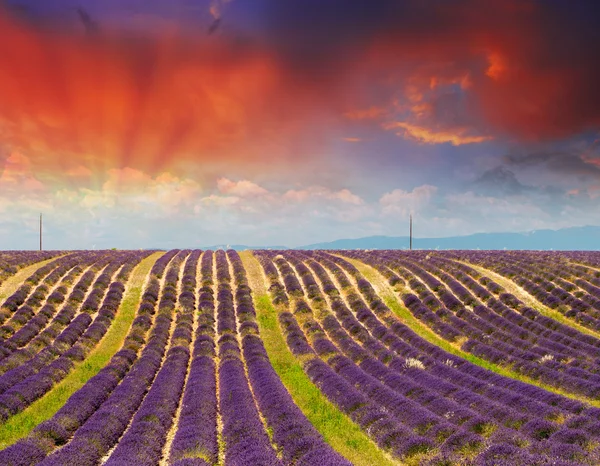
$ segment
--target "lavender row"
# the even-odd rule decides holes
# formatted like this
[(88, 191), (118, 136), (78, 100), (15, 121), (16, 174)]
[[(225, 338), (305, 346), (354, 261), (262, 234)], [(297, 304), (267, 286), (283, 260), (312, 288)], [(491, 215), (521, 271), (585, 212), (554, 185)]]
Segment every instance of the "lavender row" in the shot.
[(41, 280), (48, 275), (55, 269), (60, 266), (61, 262), (66, 259), (76, 255), (78, 253), (72, 253), (65, 256), (55, 259), (39, 268), (26, 279), (12, 295), (7, 298), (0, 308), (0, 324), (4, 323), (18, 308), (20, 306), (25, 302), (31, 292), (32, 288), (40, 283)]
[(23, 347), (27, 344), (45, 328), (58, 311), (58, 305), (64, 301), (63, 309), (67, 306), (76, 306), (82, 303), (86, 295), (87, 291), (91, 285), (96, 274), (113, 259), (109, 257), (104, 257), (103, 259), (91, 265), (89, 269), (83, 273), (69, 294), (64, 300), (48, 299), (36, 315), (4, 343), (11, 352)]
[[(549, 339), (544, 339), (532, 334), (530, 339), (534, 343), (528, 343), (526, 339), (520, 338), (481, 318), (478, 314), (490, 314), (489, 309), (480, 305), (475, 307), (473, 312), (467, 310), (463, 307), (455, 308), (455, 313), (449, 312), (430, 302), (428, 307), (433, 310), (437, 310), (437, 317), (450, 325), (454, 332), (469, 338), (462, 346), (464, 350), (495, 363), (512, 365), (513, 369), (531, 377), (590, 397), (597, 397), (600, 393), (599, 378), (588, 365), (587, 371), (579, 367), (568, 367), (558, 361), (579, 357), (577, 353)], [(404, 259), (399, 262), (429, 283), (437, 282), (436, 288), (438, 292), (445, 286), (430, 274), (408, 260)], [(405, 303), (418, 318), (425, 319), (428, 315), (423, 311), (423, 305), (416, 296), (404, 295)], [(447, 337), (449, 332), (440, 331), (440, 326), (432, 325), (442, 336)], [(463, 304), (454, 298), (460, 306)], [(427, 294), (425, 290), (421, 295)], [(527, 333), (524, 329), (521, 333)]]
[(188, 378), (182, 400), (182, 406), (178, 424), (169, 455), (169, 464), (180, 465), (201, 465), (216, 464), (218, 460), (216, 379), (215, 350), (215, 309), (212, 285), (212, 273), (213, 255), (212, 251), (206, 251), (202, 256), (200, 263), (202, 286), (199, 291), (196, 333)]
[[(5, 342), (6, 357), (0, 366), (0, 373), (24, 363), (40, 351), (52, 344), (59, 334), (71, 321), (76, 314), (86, 296), (87, 291), (92, 285), (94, 278), (99, 271), (104, 269), (94, 284), (94, 290), (102, 293), (98, 298), (102, 298), (116, 270), (129, 260), (129, 255), (120, 255), (116, 257), (106, 256), (91, 266), (90, 270), (86, 271), (74, 286), (63, 307), (58, 313), (55, 304), (45, 304), (36, 315), (11, 338)], [(100, 301), (94, 308), (97, 310)], [(27, 348), (21, 348), (28, 343)]]
[[(535, 324), (529, 320), (529, 328), (535, 327), (534, 331), (520, 327), (515, 322), (523, 323), (528, 320), (519, 314), (528, 315), (530, 310), (524, 307), (522, 303), (513, 296), (508, 294), (500, 294), (500, 303), (492, 297), (487, 303), (489, 307), (477, 306), (473, 309), (475, 313), (490, 322), (496, 327), (518, 336), (517, 347), (521, 342), (521, 347), (535, 351), (539, 348), (538, 354), (542, 357), (549, 354), (556, 360), (570, 360), (566, 365), (571, 367), (565, 370), (588, 380), (591, 376), (585, 373), (582, 369), (595, 374), (598, 369), (598, 355), (597, 350), (600, 340), (582, 334), (575, 330), (563, 325), (557, 326), (555, 321), (547, 318), (539, 319)], [(498, 307), (502, 311), (501, 315), (497, 315)], [(514, 310), (509, 309), (504, 303), (510, 305)], [(546, 327), (537, 324), (544, 322)], [(532, 317), (539, 313), (533, 311)], [(435, 261), (428, 261), (429, 265)], [(534, 346), (527, 342), (531, 342)]]
[[(518, 255), (508, 252), (502, 256), (500, 263), (498, 255), (487, 253), (476, 253), (462, 254), (464, 260), (482, 265), (514, 280), (526, 288), (547, 306), (558, 309), (564, 312), (570, 308), (575, 311), (592, 313), (595, 321), (599, 316), (600, 302), (595, 285), (600, 285), (600, 280), (596, 275), (600, 273), (591, 269), (573, 264), (561, 254), (533, 252)], [(577, 288), (582, 287), (583, 291)]]
[(537, 267), (533, 269), (522, 262), (513, 261), (510, 267), (502, 267), (498, 272), (512, 279), (540, 301), (547, 306), (560, 311), (582, 325), (595, 330), (600, 329), (600, 289), (589, 281), (598, 282), (598, 278), (587, 276), (583, 280), (580, 273), (575, 272), (573, 276), (567, 276), (572, 282), (566, 281), (554, 274), (555, 267), (550, 268), (551, 272), (540, 271), (540, 261), (534, 261)]
[[(442, 377), (447, 379), (446, 384), (442, 384), (443, 388), (452, 387), (448, 382), (457, 379), (467, 388), (472, 387), (477, 387), (478, 392), (485, 388), (490, 399), (498, 399), (503, 401), (507, 406), (513, 403), (526, 406), (531, 406), (531, 412), (535, 411), (550, 414), (551, 410), (539, 410), (544, 405), (540, 405), (516, 394), (521, 391), (530, 395), (535, 395), (542, 394), (546, 397), (551, 397), (547, 401), (553, 404), (559, 404), (553, 395), (542, 390), (514, 381), (505, 379), (475, 366), (469, 365), (459, 368), (463, 371), (470, 372), (479, 377), (474, 377), (465, 373), (461, 373), (457, 366), (461, 366), (466, 362), (447, 354), (432, 345), (428, 345), (415, 335), (408, 329), (397, 322), (392, 321), (388, 321), (388, 325), (404, 337), (407, 337), (411, 343), (417, 343), (417, 348), (411, 348), (412, 344), (407, 346), (408, 351), (412, 351), (412, 356), (418, 356), (418, 350), (427, 349), (441, 360), (437, 364), (433, 364), (434, 361), (424, 360), (427, 366), (431, 365), (431, 371)], [(291, 323), (282, 317), (282, 325), (288, 329), (288, 342), (291, 348), (301, 354), (306, 354), (306, 350), (310, 351), (310, 347), (306, 341), (300, 343), (297, 338), (292, 338), (293, 332), (289, 332)], [(470, 405), (475, 405), (478, 397), (476, 393), (470, 392), (470, 390), (462, 390), (462, 393), (457, 391), (457, 397)], [(387, 343), (389, 343), (393, 334), (388, 334), (382, 333), (387, 331), (386, 327), (379, 324), (379, 329), (376, 325), (374, 334)], [(490, 382), (498, 384), (499, 380), (507, 385), (515, 383), (514, 392), (510, 390), (501, 389), (486, 382), (482, 382), (478, 379), (484, 379), (486, 376)], [(562, 407), (568, 407), (581, 413), (581, 406), (573, 406), (570, 400), (562, 400)], [(418, 376), (421, 380), (428, 381), (428, 376), (427, 371), (415, 369), (413, 372), (422, 374)], [(481, 455), (493, 455), (495, 450), (490, 448)], [(436, 387), (440, 385), (440, 380), (429, 380)], [(365, 309), (359, 311), (363, 317), (372, 322), (368, 316), (364, 317)], [(496, 438), (500, 442), (502, 432), (499, 429)], [(377, 300), (371, 295), (370, 302), (377, 305)], [(379, 308), (378, 315), (385, 316), (384, 310)], [(530, 457), (524, 464), (534, 464)], [(407, 331), (405, 335), (402, 335), (402, 327)], [(259, 260), (264, 263), (264, 258), (259, 255)], [(525, 424), (533, 430), (536, 426)], [(396, 340), (394, 347), (395, 346), (402, 340)], [(508, 451), (515, 447), (508, 446)], [(556, 412), (556, 408), (552, 408), (552, 411)], [(298, 326), (297, 333), (301, 332)], [(505, 445), (500, 445), (499, 448), (505, 447)], [(564, 432), (559, 435), (566, 435)], [(386, 310), (388, 315), (390, 310)], [(457, 367), (452, 367), (455, 363)], [(543, 433), (543, 428), (539, 428)], [(289, 315), (292, 320), (293, 316)], [(546, 445), (550, 445), (549, 441)], [(400, 324), (396, 326), (393, 324)]]
[(121, 282), (113, 282), (109, 286), (101, 306), (94, 320), (86, 330), (76, 344), (71, 347), (57, 359), (36, 373), (14, 385), (0, 396), (0, 419), (5, 420), (9, 417), (21, 411), (52, 388), (56, 383), (64, 378), (73, 369), (75, 361), (83, 361), (87, 355), (106, 333), (119, 307), (125, 287)]
[[(478, 376), (487, 383), (491, 383), (514, 392), (512, 395), (503, 395), (499, 392), (494, 393), (495, 388), (489, 396), (509, 401), (511, 396), (522, 396), (518, 403), (521, 407), (527, 405), (526, 399), (522, 395), (532, 398), (570, 413), (579, 414), (586, 413), (594, 419), (598, 416), (596, 410), (588, 407), (583, 403), (554, 394), (525, 383), (503, 377), (474, 365), (443, 351), (437, 347), (424, 341), (396, 319), (390, 317), (390, 311), (376, 296), (373, 290), (369, 291), (363, 288), (362, 291), (371, 308), (387, 325), (396, 335), (408, 341), (414, 347), (425, 350), (428, 354), (440, 363), (451, 360), (452, 364), (438, 364), (434, 366), (455, 372), (457, 368), (465, 373)], [(389, 338), (385, 332), (385, 327), (377, 327), (372, 315), (364, 315), (367, 310), (363, 308), (359, 311), (362, 315), (357, 314), (360, 320), (372, 321), (373, 334), (382, 334), (381, 340), (385, 341)], [(460, 376), (455, 373), (454, 377), (460, 381)], [(480, 385), (479, 391), (486, 385)], [(534, 410), (541, 409), (538, 405)]]
[[(326, 354), (332, 351), (331, 343), (324, 338), (324, 333), (313, 322), (307, 329), (307, 334), (311, 336), (312, 346), (294, 316), (288, 312), (281, 312), (279, 318), (291, 351), (304, 362), (303, 367), (310, 379), (316, 384), (329, 400), (354, 421), (382, 448), (400, 458), (410, 457), (431, 450), (434, 446), (430, 440), (415, 433), (387, 412), (385, 408), (369, 397), (374, 396), (379, 399), (384, 395), (377, 393), (378, 385), (366, 395), (355, 388), (354, 384), (345, 377), (361, 377), (361, 384), (368, 381), (350, 367), (339, 364), (337, 368), (342, 373), (340, 374), (318, 357), (318, 353)], [(301, 287), (291, 268), (282, 268), (287, 271), (288, 282)], [(301, 298), (296, 299), (296, 308), (311, 309)], [(283, 264), (282, 258), (276, 258), (276, 265)]]
[[(469, 444), (472, 449), (484, 443), (484, 438), (479, 434), (494, 432), (495, 437), (511, 438), (510, 431), (500, 429), (486, 416), (481, 416), (467, 408), (461, 406), (461, 402), (445, 399), (428, 387), (414, 382), (409, 374), (424, 370), (407, 365), (406, 361), (396, 357), (375, 339), (363, 336), (364, 349), (353, 340), (331, 314), (323, 319), (324, 329), (340, 349), (354, 361), (365, 372), (385, 385), (373, 390), (380, 399), (387, 390), (387, 398), (396, 400), (389, 409), (412, 428), (428, 437), (437, 444), (447, 441), (440, 446), (445, 453)], [(345, 321), (356, 333), (357, 323), (352, 321), (352, 316), (340, 297), (335, 295), (332, 299), (332, 310), (336, 309), (336, 314), (346, 313)], [(524, 423), (527, 419), (515, 412), (508, 412), (504, 408), (505, 423)], [(312, 261), (308, 263), (327, 284), (328, 279), (321, 265)], [(291, 259), (297, 271), (304, 277), (303, 270), (305, 266), (289, 253), (286, 258)], [(330, 361), (336, 360), (335, 364), (350, 367), (351, 363), (336, 354)], [(360, 380), (360, 373), (356, 367), (349, 374), (350, 380)], [(400, 398), (389, 393), (390, 388), (402, 396)], [(434, 381), (430, 386), (440, 385), (441, 380)], [(369, 352), (378, 354), (378, 358), (372, 358)], [(361, 385), (366, 386), (363, 375)], [(500, 414), (498, 408), (496, 406), (496, 414)], [(327, 345), (321, 345), (325, 351)]]
[[(599, 382), (593, 368), (581, 361), (575, 351), (549, 339), (530, 336), (524, 329), (514, 333), (508, 333), (510, 325), (485, 306), (477, 305), (470, 311), (463, 308), (453, 314), (443, 309), (437, 310), (437, 316), (449, 322), (453, 331), (470, 338), (462, 345), (462, 349), (495, 363), (511, 364), (513, 368), (534, 378), (594, 397), (598, 393), (594, 385)], [(415, 315), (423, 320), (427, 312), (432, 315), (415, 295), (404, 295), (405, 304)], [(561, 362), (574, 358), (579, 367), (574, 367), (570, 361), (569, 367)], [(448, 332), (444, 333), (433, 325), (431, 326), (447, 339)]]
[[(582, 446), (586, 446), (589, 442), (589, 435), (582, 432), (578, 433), (576, 429), (584, 426), (588, 423), (589, 433), (593, 432), (595, 427), (593, 424), (595, 420), (597, 426), (598, 413), (590, 410), (587, 417), (581, 416), (574, 418), (566, 423), (568, 427), (560, 430), (558, 425), (554, 424), (552, 429), (549, 430), (549, 434), (557, 432), (551, 436), (551, 441), (547, 442), (542, 446), (536, 444), (536, 450), (531, 453), (554, 455), (548, 446), (554, 444), (558, 445), (557, 450), (563, 449), (559, 444), (569, 441), (570, 436), (577, 434), (578, 442), (583, 442)], [(532, 420), (523, 426), (522, 433), (527, 433), (531, 432), (532, 435), (541, 430), (549, 428), (553, 424), (543, 420)], [(500, 438), (504, 438), (507, 433), (499, 431)], [(579, 453), (586, 453), (583, 449), (579, 448)], [(567, 445), (569, 449), (572, 445)]]
[[(2, 368), (9, 368), (17, 363), (21, 364), (9, 370), (0, 377), (0, 394), (4, 392), (14, 385), (32, 376), (73, 347), (89, 327), (93, 320), (89, 314), (83, 313), (74, 318), (76, 310), (73, 306), (67, 306), (60, 315), (64, 324), (67, 319), (74, 319), (47, 345), (42, 347), (41, 351), (36, 354), (34, 347), (22, 350), (3, 361)], [(108, 307), (110, 302), (117, 306), (120, 302), (120, 294), (116, 290), (117, 286), (113, 286), (112, 295), (106, 292), (112, 278), (117, 268), (121, 267), (121, 262), (127, 261), (130, 257), (126, 255), (115, 261), (113, 269), (107, 270), (97, 278), (96, 283), (101, 283), (101, 287), (95, 288), (106, 294), (104, 306)], [(44, 340), (49, 340), (47, 333)], [(53, 330), (57, 329), (56, 325)]]
[[(587, 281), (597, 279), (586, 275), (586, 279), (582, 279), (580, 274), (572, 268), (565, 264), (561, 264), (561, 268), (556, 271), (555, 263), (551, 266), (541, 258), (537, 260), (536, 256), (530, 257), (535, 268), (529, 265), (529, 261), (517, 260), (508, 256), (504, 265), (500, 265), (491, 257), (484, 256), (484, 260), (479, 261), (492, 268), (499, 273), (511, 279), (524, 288), (546, 306), (556, 309), (585, 326), (595, 329), (600, 328), (600, 289)], [(572, 281), (564, 280), (561, 276), (568, 279)], [(564, 272), (570, 270), (571, 274)], [(580, 288), (584, 291), (576, 291)]]
[[(151, 271), (153, 275), (138, 311), (138, 316), (134, 322), (135, 334), (130, 334), (129, 343), (143, 348), (140, 355), (119, 383), (76, 430), (68, 443), (48, 456), (39, 464), (44, 465), (74, 464), (81, 465), (95, 465), (116, 445), (143, 401), (162, 363), (170, 337), (176, 298), (175, 294), (181, 265), (188, 251), (174, 251), (176, 255), (171, 257), (165, 277), (165, 282), (161, 289), (159, 278), (163, 276), (165, 270), (163, 264), (168, 261), (169, 257), (162, 256)], [(146, 345), (143, 337), (149, 328), (150, 332)], [(93, 386), (88, 383), (84, 388), (89, 387), (88, 394), (92, 395)], [(94, 399), (85, 397), (87, 403)], [(157, 315), (152, 319), (153, 314)]]
[[(500, 303), (492, 297), (487, 303), (488, 307), (475, 307), (473, 311), (492, 321), (494, 325), (518, 336), (519, 340), (532, 342), (541, 348), (546, 348), (549, 354), (555, 355), (556, 359), (571, 360), (568, 366), (587, 368), (593, 372), (597, 370), (599, 340), (592, 337), (586, 336), (575, 330), (566, 326), (555, 327), (553, 320), (545, 318), (534, 323), (529, 321), (529, 327), (535, 327), (534, 332), (526, 328), (522, 328), (515, 322), (524, 323), (529, 320), (520, 315), (529, 312), (522, 303), (513, 296), (505, 293), (499, 296)], [(495, 315), (499, 306), (503, 312), (499, 316)], [(547, 323), (545, 327), (538, 324), (543, 321)], [(429, 261), (437, 265), (438, 261)], [(583, 342), (581, 337), (587, 337)], [(511, 305), (509, 309), (505, 304)]]
[[(362, 324), (366, 330), (391, 350), (407, 359), (415, 359), (423, 362), (425, 366), (435, 371), (441, 370), (440, 374), (449, 374), (444, 377), (452, 382), (463, 383), (464, 388), (482, 383), (468, 376), (460, 375), (459, 370), (465, 365), (465, 361), (441, 350), (437, 347), (425, 341), (414, 333), (411, 329), (398, 321), (387, 307), (377, 296), (372, 288), (361, 276), (358, 271), (354, 270), (355, 277), (361, 284), (358, 288), (368, 302), (369, 306), (355, 293), (349, 294), (347, 299), (356, 318), (354, 333), (358, 332)], [(543, 412), (550, 415), (547, 411), (540, 410), (541, 406), (534, 403), (529, 412)], [(481, 375), (487, 377), (496, 375), (487, 371), (482, 371)], [(530, 405), (521, 398), (520, 403), (522, 408)], [(493, 399), (498, 398), (498, 393), (491, 393), (488, 398)], [(500, 399), (509, 398), (515, 394), (507, 394)], [(476, 366), (471, 366), (470, 369), (481, 369)], [(436, 381), (430, 385), (435, 386), (440, 382)], [(323, 263), (328, 263), (322, 258), (318, 259)], [(340, 261), (345, 266), (350, 268), (351, 266)], [(425, 372), (421, 371), (415, 373), (422, 374)], [(336, 267), (333, 263), (329, 267)], [(470, 367), (467, 362), (466, 367)]]
[[(303, 367), (307, 374), (329, 400), (361, 427), (381, 448), (402, 459), (430, 451), (434, 446), (430, 440), (414, 433), (388, 413), (386, 409), (355, 388), (354, 383), (350, 382), (319, 358), (292, 314), (282, 313), (280, 317), (282, 327), (286, 329), (288, 344), (295, 355), (306, 361)], [(324, 346), (323, 340), (316, 337), (315, 345)]]
[(21, 269), (38, 262), (48, 260), (62, 254), (62, 251), (3, 251), (0, 255), (0, 285), (9, 277), (17, 273)]
[(195, 307), (195, 289), (196, 273), (199, 251), (193, 251), (185, 263), (183, 276), (180, 281), (182, 290), (178, 302), (182, 309), (177, 314), (175, 326), (171, 339), (171, 343), (163, 363), (139, 409), (133, 418), (130, 425), (105, 464), (110, 465), (128, 464), (153, 466), (160, 461), (167, 434), (171, 428), (184, 385), (189, 358), (189, 348), (192, 338)]
[(222, 433), (225, 444), (225, 464), (238, 465), (278, 465), (283, 464), (278, 458), (260, 418), (246, 375), (237, 335), (237, 325), (233, 297), (230, 284), (229, 266), (225, 252), (219, 249), (215, 254), (216, 258), (218, 287), (217, 316), (218, 344), (219, 410), (222, 416), (223, 428)]
[[(436, 414), (443, 415), (452, 422), (459, 425), (469, 421), (475, 425), (475, 430), (483, 430), (483, 426), (477, 426), (476, 421), (478, 414), (467, 408), (460, 407), (462, 403), (450, 399), (443, 401), (439, 399), (440, 393), (434, 393), (430, 387), (445, 386), (442, 380), (433, 380), (429, 386), (415, 383), (414, 376), (421, 371), (412, 369), (404, 359), (399, 357), (385, 347), (381, 342), (370, 335), (348, 308), (343, 299), (338, 296), (329, 294), (332, 313), (323, 319), (323, 326), (327, 333), (341, 350), (366, 372), (380, 380), (403, 395), (415, 400), (425, 406)], [(515, 412), (503, 410), (490, 403), (485, 403), (480, 412), (489, 413), (490, 407), (494, 407), (499, 418), (506, 424), (521, 423), (526, 422), (523, 416)], [(309, 266), (319, 278), (324, 290), (327, 283), (331, 287), (335, 287), (320, 263), (310, 261)], [(365, 306), (364, 302), (355, 294), (351, 294), (347, 297), (354, 302), (356, 306)], [(298, 262), (295, 268), (299, 271), (306, 267), (303, 263)], [(361, 343), (355, 342), (352, 336)], [(445, 389), (449, 390), (446, 382)], [(449, 417), (446, 413), (453, 413)], [(395, 368), (401, 369), (396, 372)], [(436, 400), (435, 404), (431, 401)]]
[(83, 387), (73, 394), (51, 419), (40, 424), (25, 438), (4, 450), (0, 452), (0, 462), (17, 466), (33, 464), (41, 460), (54, 449), (64, 444), (106, 400), (128, 371), (137, 358), (139, 350), (145, 343), (145, 336), (152, 324), (152, 316), (155, 312), (155, 308), (160, 292), (160, 284), (155, 275), (163, 270), (177, 251), (172, 251), (160, 257), (153, 266), (134, 321), (122, 347), (111, 359), (109, 363), (97, 374), (85, 383)]
[[(23, 305), (18, 308), (6, 324), (2, 326), (3, 334), (8, 337), (13, 334), (24, 325), (35, 315), (35, 310), (41, 307), (44, 302), (51, 305), (58, 305), (64, 302), (68, 287), (72, 286), (74, 279), (83, 273), (83, 268), (88, 266), (102, 257), (100, 253), (80, 253), (76, 256), (71, 256), (45, 278), (43, 283), (36, 288), (29, 296)], [(56, 288), (49, 294), (51, 286)]]
[(350, 463), (338, 454), (327, 444), (293, 401), (271, 364), (259, 334), (255, 311), (250, 288), (247, 283), (246, 274), (240, 256), (234, 251), (228, 251), (228, 256), (233, 268), (236, 281), (236, 314), (242, 338), (242, 347), (250, 382), (259, 407), (268, 424), (273, 430), (273, 442), (282, 449), (282, 459), (286, 464), (307, 465), (317, 464), (340, 465), (349, 465)]
[[(0, 327), (0, 334), (5, 337), (12, 335), (16, 329), (20, 328), (25, 322), (34, 315), (34, 310), (40, 307), (45, 300), (50, 288), (57, 284), (64, 275), (67, 283), (82, 271), (78, 264), (88, 264), (98, 259), (100, 254), (93, 252), (78, 252), (58, 259), (37, 270), (8, 298), (2, 306), (0, 321), (5, 324)], [(65, 287), (55, 291), (54, 296), (48, 298), (52, 301), (59, 303), (64, 299), (60, 296), (67, 292)], [(37, 285), (34, 290), (32, 285)], [(43, 283), (38, 284), (43, 279)]]
[[(362, 312), (362, 310), (357, 310), (360, 312)], [(368, 293), (367, 292), (367, 294), (368, 294)], [(538, 409), (539, 409), (539, 408), (538, 407)]]
[[(580, 332), (574, 328), (542, 315), (537, 311), (527, 307), (520, 300), (508, 293), (489, 278), (480, 276), (480, 274), (470, 267), (463, 264), (458, 264), (445, 259), (437, 258), (435, 262), (441, 262), (445, 268), (451, 267), (454, 276), (472, 290), (481, 289), (487, 293), (488, 306), (497, 312), (501, 312), (506, 319), (531, 332), (542, 335), (564, 345), (593, 356), (600, 347), (600, 339)], [(485, 287), (479, 286), (479, 282), (475, 282), (474, 278), (478, 279)], [(494, 294), (497, 298), (493, 298)]]
[[(584, 264), (593, 267), (597, 269), (600, 268), (600, 255), (598, 252), (588, 251), (571, 251), (567, 252), (563, 252), (561, 253), (571, 261)], [(596, 276), (600, 277), (599, 271), (596, 271)]]

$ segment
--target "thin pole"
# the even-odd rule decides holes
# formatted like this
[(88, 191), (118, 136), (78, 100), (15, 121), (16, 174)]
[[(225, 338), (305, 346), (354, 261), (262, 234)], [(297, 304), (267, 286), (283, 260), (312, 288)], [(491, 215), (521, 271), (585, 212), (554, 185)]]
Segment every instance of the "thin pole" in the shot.
[(42, 215), (40, 212), (40, 221), (39, 230), (40, 236), (39, 240), (40, 244), (40, 251), (42, 251)]
[(410, 214), (410, 250), (414, 249), (413, 248), (413, 238), (412, 240), (413, 232), (413, 227), (412, 214)]

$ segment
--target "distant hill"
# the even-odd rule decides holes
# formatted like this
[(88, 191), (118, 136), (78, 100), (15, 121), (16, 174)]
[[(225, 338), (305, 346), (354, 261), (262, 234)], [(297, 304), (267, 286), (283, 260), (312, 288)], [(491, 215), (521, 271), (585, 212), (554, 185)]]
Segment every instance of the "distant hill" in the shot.
[[(600, 250), (600, 226), (585, 226), (554, 230), (546, 229), (520, 233), (481, 233), (464, 236), (459, 236), (439, 238), (413, 238), (413, 249), (442, 249), (523, 250)], [(204, 247), (204, 249), (234, 249), (238, 251), (250, 249), (273, 249), (277, 250), (296, 249), (306, 250), (321, 249), (409, 249), (409, 237), (371, 236), (354, 239), (341, 239), (330, 242), (316, 243), (292, 248), (280, 245), (270, 246), (230, 245), (223, 244)]]
[[(585, 226), (554, 230), (540, 230), (523, 233), (482, 233), (470, 235), (440, 238), (413, 238), (413, 249), (469, 249), (500, 250), (504, 249), (515, 250), (600, 250), (600, 227), (594, 226)], [(330, 242), (317, 243), (299, 247), (296, 249), (409, 249), (409, 237), (372, 236), (355, 239), (342, 239)]]

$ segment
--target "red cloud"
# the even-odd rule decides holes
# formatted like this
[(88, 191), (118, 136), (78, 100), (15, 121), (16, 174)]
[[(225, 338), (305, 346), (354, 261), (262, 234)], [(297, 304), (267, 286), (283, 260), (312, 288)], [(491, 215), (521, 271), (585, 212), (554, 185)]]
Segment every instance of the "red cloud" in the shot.
[(267, 28), (251, 38), (200, 34), (159, 28), (151, 34), (129, 34), (101, 26), (99, 35), (87, 37), (72, 31), (59, 32), (18, 21), (6, 13), (0, 13), (0, 136), (5, 143), (29, 156), (37, 167), (47, 166), (65, 172), (83, 164), (95, 171), (127, 166), (155, 173), (171, 163), (269, 161), (288, 155), (326, 152), (306, 149), (344, 136), (344, 125), (403, 122), (404, 134), (433, 142), (475, 142), (503, 137), (534, 140), (567, 137), (600, 125), (599, 61), (600, 44), (592, 21), (574, 9), (562, 11), (558, 5), (526, 1), (407, 2), (358, 0), (345, 9), (346, 2), (286, 1), (267, 1)]
[[(0, 10), (0, 135), (2, 143), (29, 156), (38, 170), (49, 169), (65, 173), (83, 165), (99, 173), (114, 167), (132, 167), (156, 174), (168, 165), (184, 161), (223, 163), (270, 161), (275, 152), (279, 158), (319, 142), (318, 98), (307, 89), (292, 92), (282, 78), (282, 71), (268, 51), (257, 47), (240, 47), (226, 40), (175, 31), (160, 30), (150, 34), (134, 34), (105, 28), (99, 36), (87, 37), (71, 30), (59, 31), (22, 22)], [(313, 137), (303, 143), (304, 132), (313, 128)]]

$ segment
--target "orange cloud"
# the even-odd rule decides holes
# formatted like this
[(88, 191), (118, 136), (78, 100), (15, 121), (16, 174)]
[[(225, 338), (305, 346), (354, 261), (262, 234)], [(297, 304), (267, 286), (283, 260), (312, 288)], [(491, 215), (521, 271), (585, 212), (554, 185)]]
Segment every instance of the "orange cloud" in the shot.
[(478, 143), (493, 139), (489, 136), (470, 136), (466, 134), (469, 129), (461, 128), (457, 128), (450, 130), (437, 131), (403, 122), (393, 122), (382, 125), (386, 130), (402, 129), (395, 134), (405, 138), (415, 140), (421, 143), (430, 144), (450, 143), (455, 146), (466, 144)]
[(87, 37), (72, 32), (50, 31), (12, 18), (0, 10), (0, 142), (25, 154), (35, 163), (36, 170), (70, 174), (79, 167), (86, 167), (96, 174), (117, 167), (132, 167), (153, 174), (180, 164), (209, 162), (227, 164), (239, 162), (272, 162), (274, 152), (283, 159), (308, 146), (321, 144), (320, 133), (315, 129), (311, 140), (292, 144), (303, 139), (308, 128), (319, 128), (318, 99), (309, 89), (291, 92), (281, 69), (268, 50), (257, 47), (240, 48), (229, 40), (161, 29), (151, 34), (104, 30), (99, 37)]
[(508, 67), (505, 60), (503, 56), (498, 53), (493, 52), (488, 56), (489, 66), (486, 71), (486, 75), (493, 79), (497, 80), (501, 78), (506, 72)]
[(352, 120), (361, 120), (376, 119), (384, 115), (387, 111), (383, 108), (375, 107), (374, 106), (363, 110), (355, 110), (344, 113), (344, 116)]

